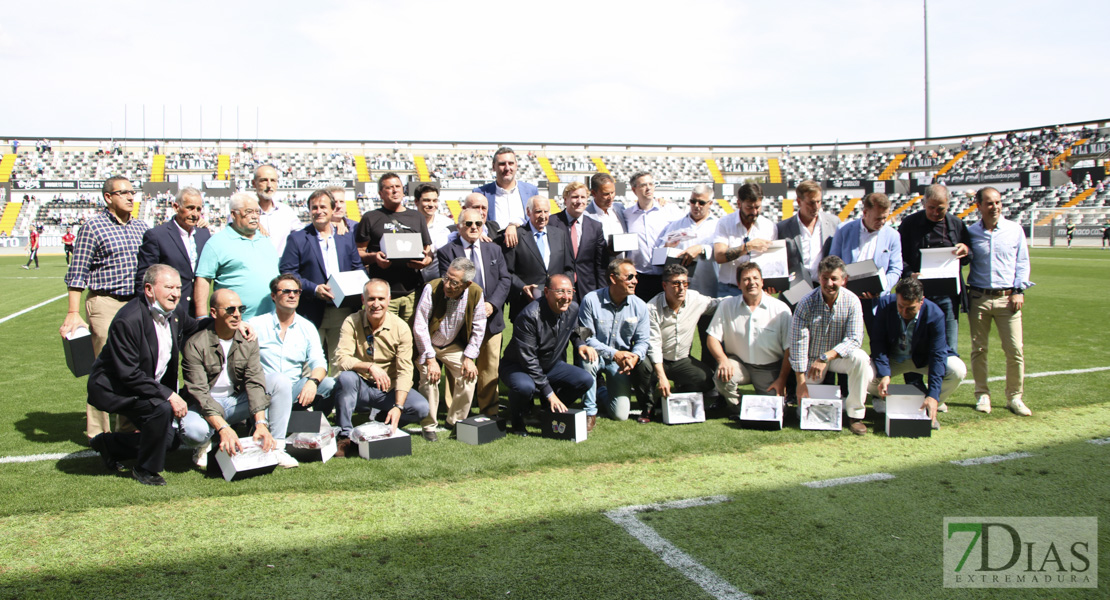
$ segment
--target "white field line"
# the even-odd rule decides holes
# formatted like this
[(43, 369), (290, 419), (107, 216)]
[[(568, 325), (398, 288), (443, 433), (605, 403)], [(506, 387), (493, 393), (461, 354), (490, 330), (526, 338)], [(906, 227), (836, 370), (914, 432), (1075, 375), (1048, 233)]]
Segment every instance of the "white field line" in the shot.
[(58, 296), (17, 312), (2, 318), (0, 318), (0, 323), (3, 323), (14, 318), (51, 303), (66, 297), (68, 296), (68, 291), (66, 294), (62, 294)]
[(1089, 443), (1097, 445), (1105, 445), (1110, 444), (1110, 437), (1106, 438), (1088, 440)]
[(0, 457), (0, 464), (5, 463), (25, 463), (41, 461), (48, 461), (72, 459), (91, 457), (97, 456), (97, 451), (89, 450), (70, 453), (49, 453), (30, 455)]
[(848, 484), (895, 479), (894, 475), (886, 473), (873, 473), (871, 474), (831, 479), (825, 480), (806, 482), (802, 484), (807, 487), (814, 488), (822, 488)]
[(727, 501), (728, 496), (710, 496), (655, 504), (624, 507), (605, 512), (605, 516), (611, 520), (650, 549), (654, 553), (667, 565), (677, 570), (712, 596), (720, 600), (753, 600), (751, 596), (741, 592), (658, 534), (654, 529), (640, 521), (636, 516), (637, 513), (711, 505)]
[(1011, 460), (1032, 457), (1032, 454), (1025, 452), (1014, 452), (1004, 455), (995, 455), (968, 459), (949, 461), (953, 464), (961, 466), (973, 466), (996, 463)]
[[(1098, 367), (1079, 369), (1056, 371), (1043, 372), (1027, 374), (1024, 377), (1025, 379), (1063, 375), (1081, 374), (1105, 371), (1110, 371), (1110, 366)], [(988, 378), (989, 382), (1005, 381), (1005, 376), (997, 376)], [(961, 382), (961, 385), (973, 384), (974, 380), (969, 378)]]

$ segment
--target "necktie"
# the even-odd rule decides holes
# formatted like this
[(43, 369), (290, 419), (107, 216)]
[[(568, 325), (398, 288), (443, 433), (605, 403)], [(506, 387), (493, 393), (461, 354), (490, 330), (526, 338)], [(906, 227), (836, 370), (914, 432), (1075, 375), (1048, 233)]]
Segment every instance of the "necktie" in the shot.
[(570, 235), (572, 248), (572, 252), (575, 258), (577, 257), (578, 247), (579, 244), (578, 239), (577, 226), (578, 220), (576, 220), (571, 224), (570, 231)]
[(478, 286), (484, 289), (483, 267), (480, 262), (477, 255), (476, 247), (475, 245), (471, 245), (468, 250), (469, 254), (469, 258), (474, 265), (476, 269), (474, 281)]
[(545, 270), (549, 265), (549, 251), (546, 239), (546, 232), (540, 231), (535, 233), (536, 239), (536, 243), (545, 267)]

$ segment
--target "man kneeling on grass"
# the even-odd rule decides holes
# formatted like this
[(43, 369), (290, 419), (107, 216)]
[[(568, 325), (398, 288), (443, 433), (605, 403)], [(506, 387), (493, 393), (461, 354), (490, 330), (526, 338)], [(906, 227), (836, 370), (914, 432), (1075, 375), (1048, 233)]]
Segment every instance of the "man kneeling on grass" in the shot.
[(244, 307), (237, 293), (229, 289), (220, 289), (212, 296), (210, 313), (214, 321), (187, 341), (183, 349), (182, 367), (186, 393), (191, 403), (190, 411), (182, 420), (182, 434), (186, 444), (195, 449), (194, 462), (205, 465), (212, 435), (219, 435), (219, 449), (229, 454), (238, 453), (241, 449), (237, 434), (230, 425), (250, 418), (254, 426), (253, 438), (260, 443), (264, 451), (277, 451), (280, 466), (288, 468), (297, 466), (297, 461), (284, 452), (284, 429), (278, 434), (282, 437), (276, 440), (271, 433), (267, 412), (273, 420), (283, 420), (287, 424), (292, 402), (290, 382), (280, 373), (264, 374), (261, 366), (258, 342), (246, 340), (239, 331)]

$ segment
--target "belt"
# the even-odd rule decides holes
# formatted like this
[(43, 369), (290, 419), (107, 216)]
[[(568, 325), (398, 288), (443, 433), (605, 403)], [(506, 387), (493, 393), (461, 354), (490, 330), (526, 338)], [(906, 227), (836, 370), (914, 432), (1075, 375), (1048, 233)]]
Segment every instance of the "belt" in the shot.
[(88, 294), (89, 297), (102, 296), (110, 297), (118, 301), (123, 302), (129, 301), (135, 297), (135, 294), (125, 295), (115, 294), (99, 290), (90, 290)]
[(987, 289), (969, 286), (969, 290), (975, 291), (988, 296), (1010, 296), (1013, 292), (1012, 288), (996, 289)]

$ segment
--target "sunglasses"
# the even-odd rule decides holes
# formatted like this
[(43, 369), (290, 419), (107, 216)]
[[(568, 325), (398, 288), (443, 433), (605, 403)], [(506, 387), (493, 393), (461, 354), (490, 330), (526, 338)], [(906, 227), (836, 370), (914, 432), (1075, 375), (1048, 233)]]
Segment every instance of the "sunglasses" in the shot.
[(481, 227), (484, 225), (484, 221), (464, 221), (463, 224), (466, 227)]
[(237, 314), (235, 313), (243, 314), (243, 311), (245, 311), (246, 306), (242, 305), (237, 306), (233, 305), (232, 306), (222, 307), (221, 309), (227, 314)]
[(277, 292), (278, 295), (284, 295), (297, 296), (302, 293), (302, 289), (278, 289)]
[(693, 199), (689, 200), (690, 205), (691, 204), (701, 206), (708, 205), (710, 201), (692, 200)]
[(623, 277), (618, 277), (618, 279), (626, 281), (631, 281), (637, 279), (637, 273), (632, 273), (627, 276)]
[(690, 284), (689, 281), (668, 281), (664, 283), (677, 287), (689, 287)]
[(374, 360), (374, 337), (373, 333), (368, 333), (365, 337), (367, 348), (366, 352), (368, 360)]

